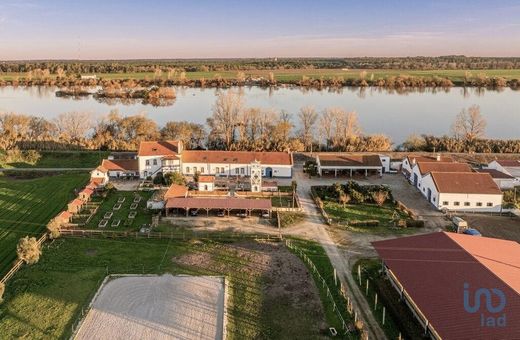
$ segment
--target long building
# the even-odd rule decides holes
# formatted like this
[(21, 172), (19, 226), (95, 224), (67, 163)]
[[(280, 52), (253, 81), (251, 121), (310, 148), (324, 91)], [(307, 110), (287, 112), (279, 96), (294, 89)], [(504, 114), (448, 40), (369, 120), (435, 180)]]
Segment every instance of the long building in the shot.
[(372, 244), (382, 260), (385, 273), (405, 304), (411, 309), (427, 335), (434, 339), (473, 339), (520, 339), (520, 246), (517, 242), (484, 237), (479, 237), (453, 233), (439, 232), (374, 242)]

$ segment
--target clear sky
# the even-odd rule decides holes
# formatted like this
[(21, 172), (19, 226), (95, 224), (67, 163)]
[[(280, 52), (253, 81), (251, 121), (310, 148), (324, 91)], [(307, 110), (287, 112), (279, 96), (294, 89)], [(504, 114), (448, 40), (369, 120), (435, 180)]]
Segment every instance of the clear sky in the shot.
[(316, 56), (325, 57), (447, 55), (456, 54), (487, 56), (520, 56), (520, 1), (467, 0), (364, 0), (360, 1), (342, 0), (261, 0), (257, 1), (189, 0), (182, 1), (126, 0), (0, 0), (0, 60), (20, 59), (112, 59), (153, 58), (264, 57)]

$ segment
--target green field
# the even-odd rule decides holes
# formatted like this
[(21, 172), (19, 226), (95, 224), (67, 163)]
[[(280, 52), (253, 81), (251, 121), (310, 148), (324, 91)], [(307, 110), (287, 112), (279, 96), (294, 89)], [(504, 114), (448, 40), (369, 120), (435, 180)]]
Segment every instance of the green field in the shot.
[(101, 161), (108, 156), (109, 152), (105, 151), (40, 151), (40, 159), (35, 164), (31, 164), (22, 162), (17, 162), (9, 163), (5, 165), (8, 168), (94, 168), (101, 164)]
[[(322, 77), (325, 79), (335, 77), (342, 77), (345, 79), (359, 79), (361, 72), (366, 72), (366, 79), (371, 78), (373, 73), (374, 79), (403, 75), (428, 78), (436, 76), (451, 79), (454, 83), (459, 83), (463, 81), (466, 71), (468, 71), (474, 76), (481, 74), (490, 77), (503, 77), (509, 79), (520, 79), (520, 69), (505, 69), (483, 70), (479, 69), (471, 70), (404, 70), (382, 69), (351, 69), (347, 70), (339, 69), (290, 69), (286, 70), (251, 70), (243, 71), (246, 76), (267, 78), (272, 71), (277, 81), (296, 81), (301, 80), (303, 76), (318, 79)], [(195, 80), (203, 78), (208, 79), (212, 79), (217, 76), (227, 79), (236, 79), (238, 71), (211, 71), (209, 72), (186, 72), (186, 78)], [(103, 79), (154, 79), (154, 73), (150, 72), (144, 72), (142, 73), (101, 73), (97, 76)], [(5, 80), (11, 80), (15, 77), (22, 78), (26, 75), (22, 73), (0, 73), (0, 79)], [(167, 75), (163, 72), (162, 80), (167, 80)], [(178, 75), (171, 79), (178, 79)]]
[(87, 181), (87, 174), (63, 174), (54, 176), (44, 177), (28, 180), (17, 180), (0, 177), (0, 275), (8, 271), (12, 263), (16, 258), (16, 245), (19, 239), (27, 235), (39, 236), (45, 228), (48, 221), (60, 212), (73, 197), (73, 190), (81, 188)]
[[(226, 275), (228, 280), (227, 339), (259, 339), (319, 338), (318, 330), (325, 321), (319, 297), (309, 293), (312, 281), (308, 273), (301, 276), (303, 264), (280, 243), (265, 243), (241, 240), (222, 243), (206, 240), (184, 241), (180, 240), (82, 239), (59, 239), (44, 246), (42, 259), (36, 265), (23, 267), (7, 285), (4, 305), (0, 305), (0, 334), (6, 338), (45, 339), (64, 339), (70, 337), (73, 325), (79, 319), (82, 310), (89, 302), (107, 273), (157, 274), (166, 272), (174, 274), (207, 275)], [(266, 255), (277, 263), (282, 261), (284, 266), (265, 265)], [(291, 282), (289, 278), (295, 269), (299, 271), (297, 282)]]
[[(85, 227), (85, 229), (120, 230), (138, 230), (142, 224), (150, 224), (152, 215), (146, 208), (146, 202), (151, 197), (152, 192), (141, 191), (137, 193), (124, 191), (110, 191), (105, 199), (103, 199), (98, 210)], [(141, 199), (136, 210), (137, 214), (134, 219), (129, 219), (128, 216), (132, 210), (130, 208), (136, 195), (140, 195)], [(113, 214), (105, 228), (98, 228), (99, 223), (107, 212), (112, 212)], [(113, 210), (119, 199), (124, 197), (125, 201), (121, 204), (121, 208), (117, 210)], [(119, 220), (120, 224), (116, 227), (112, 227), (112, 222)]]

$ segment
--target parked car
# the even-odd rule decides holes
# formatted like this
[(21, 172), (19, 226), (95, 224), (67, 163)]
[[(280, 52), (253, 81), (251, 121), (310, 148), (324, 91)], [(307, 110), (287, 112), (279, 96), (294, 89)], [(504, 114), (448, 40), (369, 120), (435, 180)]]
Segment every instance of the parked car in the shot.
[(247, 212), (243, 211), (244, 212), (240, 212), (235, 215), (238, 217), (244, 218), (248, 217), (248, 216)]
[(220, 210), (217, 212), (217, 216), (220, 217), (225, 217), (225, 212), (224, 210)]
[(191, 209), (190, 211), (190, 215), (193, 216), (197, 216), (198, 214), (198, 209)]
[(262, 212), (261, 215), (261, 217), (265, 218), (269, 218), (271, 217), (269, 213), (270, 212)]
[(468, 235), (475, 236), (482, 236), (480, 232), (476, 229), (472, 228), (468, 228), (464, 230), (463, 233)]

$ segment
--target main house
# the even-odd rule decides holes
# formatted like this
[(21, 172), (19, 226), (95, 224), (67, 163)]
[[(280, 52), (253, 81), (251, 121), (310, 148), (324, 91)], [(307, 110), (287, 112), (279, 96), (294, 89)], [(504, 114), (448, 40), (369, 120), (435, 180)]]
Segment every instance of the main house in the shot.
[[(94, 171), (92, 176), (99, 177), (103, 176), (114, 177), (121, 177), (127, 174), (137, 175), (142, 179), (154, 177), (159, 173), (165, 173), (177, 171), (185, 175), (193, 175), (234, 176), (243, 177), (251, 175), (251, 166), (259, 163), (261, 167), (261, 173), (263, 177), (292, 177), (292, 169), (293, 161), (291, 153), (285, 152), (265, 152), (231, 151), (185, 150), (181, 141), (141, 141), (135, 160), (104, 160), (101, 166)], [(130, 169), (124, 169), (126, 165)]]

